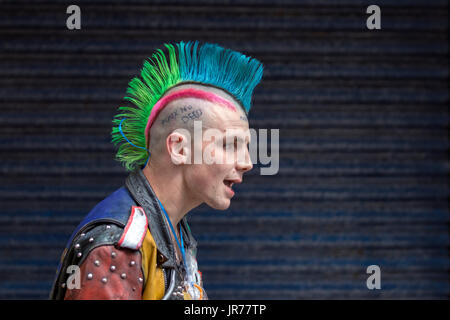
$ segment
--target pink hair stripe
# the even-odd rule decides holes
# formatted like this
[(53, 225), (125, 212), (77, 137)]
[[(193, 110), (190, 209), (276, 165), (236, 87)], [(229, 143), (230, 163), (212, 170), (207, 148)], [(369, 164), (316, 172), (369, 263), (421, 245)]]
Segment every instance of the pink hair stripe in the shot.
[(167, 104), (177, 99), (182, 98), (194, 98), (203, 99), (215, 103), (222, 105), (236, 112), (236, 107), (232, 103), (225, 99), (213, 93), (195, 89), (190, 88), (177, 91), (161, 99), (155, 104), (152, 110), (150, 115), (146, 126), (145, 133), (146, 138), (148, 138), (150, 129), (158, 115)]

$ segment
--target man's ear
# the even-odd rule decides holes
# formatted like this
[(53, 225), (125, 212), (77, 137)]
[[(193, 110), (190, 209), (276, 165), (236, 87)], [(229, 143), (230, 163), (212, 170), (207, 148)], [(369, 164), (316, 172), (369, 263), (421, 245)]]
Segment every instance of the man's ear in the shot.
[(177, 129), (168, 135), (166, 141), (166, 148), (171, 159), (173, 164), (177, 165), (184, 164), (191, 164), (191, 136), (188, 130), (184, 129)]

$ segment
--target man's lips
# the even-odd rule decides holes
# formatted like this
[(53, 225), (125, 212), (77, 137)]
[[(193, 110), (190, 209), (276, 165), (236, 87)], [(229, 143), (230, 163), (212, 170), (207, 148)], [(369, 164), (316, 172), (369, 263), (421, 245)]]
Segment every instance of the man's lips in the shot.
[(234, 184), (238, 184), (242, 182), (242, 180), (240, 179), (225, 179), (224, 182), (225, 185), (231, 189)]
[(240, 179), (225, 179), (223, 182), (226, 187), (227, 190), (230, 195), (230, 196), (234, 196), (235, 192), (233, 191), (232, 186), (235, 184), (240, 183), (243, 181)]

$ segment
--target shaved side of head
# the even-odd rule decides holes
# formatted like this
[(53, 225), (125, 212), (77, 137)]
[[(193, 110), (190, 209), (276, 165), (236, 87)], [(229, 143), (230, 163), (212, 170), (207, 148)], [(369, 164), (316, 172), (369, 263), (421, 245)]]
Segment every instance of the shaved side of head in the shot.
[(229, 112), (239, 112), (241, 121), (248, 121), (245, 113), (236, 100), (225, 92), (219, 89), (196, 84), (184, 84), (171, 89), (164, 96), (181, 89), (193, 88), (211, 92), (228, 100), (236, 106), (236, 111), (233, 111), (224, 107), (202, 99), (189, 97), (181, 98), (170, 102), (166, 106), (158, 115), (150, 130), (149, 149), (153, 161), (157, 160), (158, 156), (165, 152), (167, 136), (177, 129), (184, 129), (188, 131), (192, 138), (194, 130), (194, 121), (202, 121), (202, 128), (215, 128), (221, 120), (221, 114)]

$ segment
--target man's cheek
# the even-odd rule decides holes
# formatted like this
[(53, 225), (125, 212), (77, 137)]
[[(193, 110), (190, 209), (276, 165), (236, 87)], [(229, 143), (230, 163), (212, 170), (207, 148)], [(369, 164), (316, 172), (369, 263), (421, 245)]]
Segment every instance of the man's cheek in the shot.
[(207, 169), (206, 171), (204, 166), (206, 165), (202, 165), (202, 168), (198, 168), (196, 173), (195, 174), (195, 178), (193, 182), (194, 187), (198, 189), (202, 192), (205, 192), (209, 187), (211, 183), (211, 177)]

